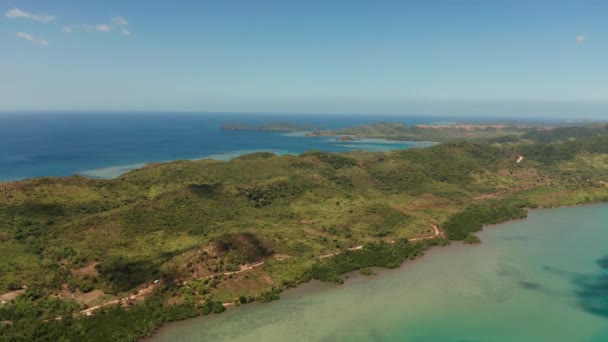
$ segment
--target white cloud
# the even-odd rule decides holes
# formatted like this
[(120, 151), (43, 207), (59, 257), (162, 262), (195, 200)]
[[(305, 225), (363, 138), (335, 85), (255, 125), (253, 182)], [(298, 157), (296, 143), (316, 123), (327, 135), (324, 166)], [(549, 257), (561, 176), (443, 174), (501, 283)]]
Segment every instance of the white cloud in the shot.
[(586, 42), (587, 40), (586, 36), (582, 35), (580, 35), (576, 37), (576, 39), (577, 43), (582, 44)]
[(118, 30), (122, 35), (129, 36), (133, 34), (127, 27), (129, 23), (124, 17), (116, 16), (111, 18), (111, 23), (106, 25), (106, 23), (94, 25), (83, 24), (79, 25), (70, 25), (62, 27), (62, 32), (67, 33), (72, 33), (78, 30), (90, 31), (103, 32), (109, 32), (114, 30)]
[(10, 19), (16, 19), (20, 18), (24, 19), (28, 19), (44, 23), (52, 22), (55, 18), (54, 16), (43, 14), (34, 14), (26, 12), (16, 7), (12, 9), (5, 12), (5, 16)]
[(76, 29), (78, 29), (78, 25), (70, 25), (62, 28), (62, 32), (67, 33), (74, 33), (72, 32)]
[(18, 32), (16, 35), (17, 37), (25, 40), (37, 45), (46, 46), (50, 45), (49, 44), (47, 40), (37, 38), (28, 33), (22, 32)]
[(116, 27), (120, 28), (120, 32), (122, 35), (129, 36), (132, 34), (130, 30), (125, 27), (130, 23), (123, 17), (117, 16), (116, 16), (111, 19), (113, 23)]
[(95, 30), (101, 32), (108, 32), (112, 30), (112, 29), (109, 25), (105, 24), (100, 24), (95, 26)]
[(129, 23), (124, 17), (116, 16), (111, 18), (114, 25), (119, 26), (125, 26), (129, 24)]

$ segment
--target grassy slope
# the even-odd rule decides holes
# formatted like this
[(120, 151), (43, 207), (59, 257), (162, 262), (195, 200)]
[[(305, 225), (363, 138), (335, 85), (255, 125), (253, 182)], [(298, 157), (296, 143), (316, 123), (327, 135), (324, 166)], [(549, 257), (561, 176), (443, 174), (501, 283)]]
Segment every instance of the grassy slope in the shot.
[[(67, 317), (80, 307), (68, 301), (53, 302), (52, 298), (66, 292), (79, 293), (99, 289), (116, 298), (123, 297), (156, 279), (164, 279), (166, 285), (150, 299), (178, 306), (132, 310), (158, 319), (151, 322), (132, 321), (147, 326), (119, 338), (132, 339), (165, 321), (185, 317), (213, 308), (204, 301), (248, 301), (252, 298), (270, 301), (281, 288), (314, 278), (337, 281), (341, 272), (375, 265), (394, 267), (405, 258), (418, 256), (426, 245), (407, 243), (400, 240), (428, 234), (431, 223), (438, 223), (452, 239), (472, 239), (470, 233), (484, 224), (521, 216), (521, 207), (566, 205), (608, 199), (608, 163), (608, 136), (600, 136), (550, 145), (532, 144), (516, 147), (502, 147), (486, 144), (459, 143), (384, 153), (360, 153), (338, 154), (311, 152), (298, 156), (276, 156), (266, 153), (247, 155), (228, 162), (210, 161), (183, 161), (151, 165), (113, 180), (93, 180), (80, 177), (46, 178), (0, 184), (0, 251), (3, 262), (0, 266), (0, 294), (27, 285), (28, 290), (17, 304), (27, 308), (16, 313), (14, 305), (0, 307), (0, 320), (12, 320), (16, 325), (0, 327), (10, 334), (22, 333), (42, 317)], [(229, 276), (208, 277), (215, 274), (237, 270), (240, 264), (249, 264), (266, 259), (265, 265), (252, 271)], [(345, 252), (336, 257), (319, 260), (321, 255), (361, 245), (367, 245), (363, 250)], [(97, 263), (97, 272), (88, 276), (71, 274), (72, 270)], [(520, 164), (514, 163), (513, 156), (519, 152), (527, 158)], [(221, 251), (219, 241), (228, 248)], [(384, 241), (401, 241), (391, 245)]]

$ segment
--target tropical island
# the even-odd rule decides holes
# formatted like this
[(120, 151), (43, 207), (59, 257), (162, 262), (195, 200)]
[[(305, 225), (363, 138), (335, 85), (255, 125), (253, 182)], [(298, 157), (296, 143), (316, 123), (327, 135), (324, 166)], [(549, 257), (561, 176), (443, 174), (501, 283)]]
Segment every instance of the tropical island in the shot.
[(351, 136), (352, 135), (343, 135), (336, 138), (336, 141), (341, 142), (350, 142), (358, 140), (360, 140), (359, 138)]
[[(484, 225), (526, 217), (527, 208), (550, 207), (608, 201), (608, 125), (546, 129), (482, 127), (473, 128), (476, 137), (456, 139), (457, 133), (469, 137), (470, 131), (462, 128), (440, 129), (448, 142), (431, 147), (402, 150), (385, 153), (359, 151), (337, 154), (313, 151), (296, 156), (277, 156), (271, 153), (253, 153), (225, 162), (212, 160), (184, 161), (152, 164), (109, 181), (82, 177), (40, 178), (0, 184), (0, 249), (4, 262), (0, 264), (0, 336), (9, 340), (99, 340), (135, 340), (150, 334), (163, 323), (211, 313), (221, 313), (226, 307), (278, 299), (280, 291), (314, 279), (340, 283), (344, 273), (357, 270), (369, 275), (369, 266), (396, 268), (406, 260), (417, 258), (432, 246), (448, 245), (451, 241), (480, 242), (474, 234)], [(376, 135), (344, 130), (331, 135)], [(428, 134), (437, 128), (417, 128)]]
[(453, 142), (465, 140), (479, 142), (550, 142), (568, 138), (574, 138), (584, 136), (608, 134), (608, 130), (605, 124), (598, 123), (581, 126), (566, 126), (562, 125), (552, 126), (544, 124), (490, 123), (485, 124), (471, 123), (464, 123), (449, 125), (444, 124), (432, 125), (418, 125), (410, 126), (399, 123), (380, 122), (375, 124), (332, 130), (320, 130), (307, 133), (306, 136), (336, 136), (366, 138), (380, 138), (390, 140)]

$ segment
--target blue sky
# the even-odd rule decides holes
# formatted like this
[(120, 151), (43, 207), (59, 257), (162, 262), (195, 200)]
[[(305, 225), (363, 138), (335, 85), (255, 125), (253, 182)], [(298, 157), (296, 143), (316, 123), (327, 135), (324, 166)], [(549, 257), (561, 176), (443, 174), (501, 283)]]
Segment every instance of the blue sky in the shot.
[(178, 1), (108, 0), (66, 1), (0, 0), (0, 76), (0, 110), (154, 110), (405, 113), (502, 115), (513, 114), (608, 116), (608, 1), (478, 0), (370, 1), (348, 0), (248, 0)]

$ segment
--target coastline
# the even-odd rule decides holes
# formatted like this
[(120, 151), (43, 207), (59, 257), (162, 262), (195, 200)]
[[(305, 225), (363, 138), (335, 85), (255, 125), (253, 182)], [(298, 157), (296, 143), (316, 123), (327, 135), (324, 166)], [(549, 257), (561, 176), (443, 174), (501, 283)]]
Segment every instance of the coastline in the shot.
[[(168, 163), (182, 160), (189, 161), (211, 160), (222, 161), (228, 161), (250, 153), (263, 152), (273, 153), (278, 156), (289, 155), (299, 155), (305, 151), (299, 153), (294, 151), (279, 149), (262, 149), (256, 149), (234, 150), (223, 153), (208, 154), (192, 158), (167, 159), (163, 160), (156, 160), (141, 162), (135, 162), (127, 164), (115, 165), (79, 171), (76, 175), (97, 179), (115, 179), (128, 172), (142, 168), (154, 163)], [(404, 144), (413, 144), (405, 148), (425, 148), (434, 146), (441, 143), (428, 141), (411, 141), (393, 140), (381, 138), (364, 138), (353, 142), (344, 142), (332, 140), (327, 140), (339, 147), (347, 148), (351, 147), (353, 149), (336, 152), (340, 153), (356, 151), (385, 152), (393, 151), (403, 149), (398, 147), (386, 149), (370, 149), (368, 145), (363, 145), (364, 143), (371, 144), (377, 144), (381, 146), (387, 145)], [(274, 134), (291, 137), (305, 137), (298, 135), (290, 135), (270, 132)], [(23, 179), (0, 181), (0, 183), (5, 182), (19, 181)], [(318, 137), (322, 139), (328, 137)]]
[[(137, 308), (142, 310), (129, 310), (126, 303), (120, 307), (114, 305), (112, 310), (116, 310), (114, 317), (124, 316), (125, 320), (132, 321), (131, 327), (116, 332), (128, 334), (132, 340), (136, 340), (142, 336), (148, 336), (157, 328), (170, 321), (180, 320), (211, 312), (218, 313), (222, 312), (226, 306), (240, 306), (236, 301), (237, 296), (244, 292), (248, 297), (239, 296), (238, 301), (243, 304), (253, 300), (265, 302), (278, 298), (277, 294), (287, 289), (301, 285), (304, 292), (308, 289), (312, 292), (321, 288), (307, 284), (311, 278), (319, 279), (331, 282), (342, 283), (344, 275), (350, 279), (349, 284), (364, 279), (353, 273), (347, 273), (359, 269), (365, 269), (361, 273), (369, 273), (367, 268), (376, 266), (403, 269), (404, 264), (413, 265), (404, 261), (415, 259), (426, 251), (428, 256), (436, 252), (428, 247), (440, 244), (444, 245), (448, 243), (445, 239), (434, 239), (427, 242), (406, 244), (405, 239), (397, 239), (395, 244), (391, 244), (392, 239), (401, 236), (412, 236), (400, 233), (409, 228), (414, 236), (421, 235), (421, 226), (429, 222), (442, 222), (442, 228), (450, 239), (461, 240), (471, 243), (476, 242), (475, 233), (485, 228), (489, 225), (506, 223), (515, 218), (524, 218), (527, 214), (526, 208), (541, 209), (584, 205), (608, 200), (608, 190), (602, 181), (605, 177), (605, 173), (594, 174), (593, 183), (578, 183), (573, 177), (572, 182), (562, 173), (555, 173), (553, 178), (537, 178), (533, 189), (525, 186), (535, 180), (531, 178), (539, 172), (546, 171), (551, 175), (551, 167), (542, 167), (531, 164), (523, 167), (531, 167), (532, 171), (522, 170), (508, 158), (499, 159), (502, 163), (510, 165), (517, 169), (510, 174), (504, 183), (521, 185), (517, 187), (511, 186), (517, 193), (507, 193), (498, 191), (506, 186), (491, 187), (497, 179), (490, 178), (480, 183), (470, 183), (469, 178), (463, 179), (461, 174), (457, 172), (457, 168), (443, 168), (455, 153), (469, 153), (475, 155), (479, 152), (486, 152), (493, 156), (497, 155), (501, 156), (506, 152), (492, 147), (464, 144), (431, 149), (417, 149), (408, 153), (377, 153), (383, 157), (374, 159), (374, 154), (368, 153), (357, 153), (334, 158), (327, 153), (315, 152), (300, 157), (290, 156), (281, 158), (275, 157), (263, 161), (255, 158), (264, 159), (270, 156), (269, 154), (257, 156), (242, 158), (232, 163), (225, 163), (213, 161), (203, 161), (199, 163), (201, 169), (209, 168), (212, 175), (216, 170), (228, 171), (232, 167), (241, 168), (245, 165), (252, 165), (268, 171), (268, 176), (282, 176), (290, 171), (293, 163), (308, 158), (311, 165), (319, 166), (310, 170), (311, 177), (317, 177), (317, 173), (329, 170), (328, 182), (322, 183), (335, 186), (332, 169), (345, 168), (341, 173), (353, 174), (352, 180), (360, 182), (366, 181), (370, 174), (384, 182), (364, 188), (371, 191), (383, 186), (378, 194), (393, 193), (398, 193), (395, 198), (380, 197), (383, 205), (407, 214), (418, 215), (415, 221), (391, 221), (392, 225), (387, 224), (388, 228), (381, 231), (376, 235), (370, 235), (370, 230), (363, 227), (353, 240), (351, 234), (335, 240), (341, 243), (313, 243), (313, 252), (306, 254), (292, 254), (299, 259), (291, 263), (269, 263), (252, 276), (246, 275), (240, 276), (233, 280), (220, 277), (211, 283), (200, 277), (207, 273), (199, 273), (193, 272), (193, 279), (200, 281), (180, 289), (178, 283), (182, 284), (183, 279), (167, 277), (167, 286), (151, 295)], [(179, 190), (175, 193), (166, 191), (167, 195), (163, 197), (155, 197), (152, 201), (146, 196), (154, 184), (163, 180), (165, 171), (182, 170), (189, 177), (186, 181), (194, 184), (201, 183), (199, 165), (194, 162), (181, 161), (171, 165), (167, 164), (157, 168), (153, 166), (142, 170), (141, 174), (134, 172), (117, 180), (118, 185), (122, 185), (122, 181), (134, 188), (123, 192), (117, 192), (118, 196), (103, 196), (109, 199), (101, 209), (111, 205), (117, 208), (125, 204), (124, 200), (138, 201), (135, 195), (140, 195), (144, 202), (149, 200), (160, 208), (165, 208), (178, 202), (180, 208), (189, 209), (192, 202), (205, 207), (201, 211), (210, 210), (218, 211), (214, 217), (217, 222), (224, 222), (224, 217), (220, 207), (230, 208), (230, 205), (217, 206), (217, 203), (227, 204), (232, 197), (219, 197), (217, 202), (200, 201), (197, 196), (190, 202), (179, 202), (183, 190), (185, 194), (184, 198), (189, 199), (190, 191), (204, 191), (209, 192), (210, 188), (203, 185), (189, 185), (185, 187), (178, 181), (171, 185)], [(75, 192), (71, 187), (66, 190), (61, 186), (70, 185), (76, 185), (79, 192), (81, 188), (94, 194), (107, 195), (108, 190), (103, 187), (97, 192), (95, 186), (103, 185), (107, 182), (89, 180), (77, 177), (68, 177), (63, 179), (57, 179), (47, 178), (25, 184), (34, 187), (42, 187), (47, 186), (56, 187), (52, 194), (59, 199), (51, 198), (54, 202), (63, 200), (63, 195), (69, 191)], [(421, 155), (433, 158), (421, 167), (427, 168), (437, 166), (438, 174), (431, 177), (422, 173), (419, 178), (430, 182), (437, 188), (417, 188), (416, 184), (410, 185), (411, 180), (404, 182), (398, 177), (408, 166), (409, 159), (415, 159)], [(368, 201), (363, 201), (361, 205), (343, 208), (336, 202), (338, 213), (345, 212), (351, 208), (350, 213), (356, 212), (357, 216), (350, 220), (345, 216), (343, 221), (342, 216), (332, 215), (328, 216), (349, 228), (354, 226), (369, 214), (379, 214), (371, 217), (381, 221), (386, 213), (378, 210), (376, 206), (368, 204)], [(282, 201), (274, 201), (278, 205), (269, 209), (258, 210), (259, 206), (252, 208), (251, 201), (255, 201), (255, 197), (250, 198), (248, 192), (245, 197), (239, 192), (236, 197), (243, 208), (247, 208), (255, 216), (258, 212), (269, 213), (277, 207), (287, 207), (292, 205), (292, 193), (287, 193)], [(216, 177), (222, 181), (232, 182), (236, 180), (247, 184), (257, 191), (260, 185), (250, 181), (250, 173), (246, 172), (223, 177)], [(271, 255), (280, 260), (286, 255), (291, 255), (279, 247), (276, 254), (260, 254), (246, 261), (267, 259)], [(174, 222), (173, 218), (163, 216), (151, 222), (151, 227), (164, 232), (163, 222)], [(472, 158), (469, 163), (473, 169), (478, 168), (486, 171), (486, 158)], [(134, 217), (149, 212), (138, 208), (147, 208), (138, 206), (125, 206), (125, 212)], [(333, 207), (333, 200), (327, 203), (313, 204), (318, 206), (318, 210), (310, 215), (315, 217)], [(446, 179), (449, 184), (453, 184), (452, 192), (443, 193), (444, 187), (430, 180)], [(259, 277), (264, 277), (264, 283), (250, 285), (248, 282), (242, 285), (241, 280)], [(377, 171), (374, 167), (388, 167), (389, 163), (396, 173), (386, 175)], [(92, 326), (104, 320), (104, 314), (94, 319), (83, 320), (83, 324)], [(123, 211), (115, 211), (111, 222), (123, 222)], [(169, 242), (163, 235), (158, 241), (144, 241), (146, 245), (156, 245)], [(367, 173), (360, 175), (357, 169), (347, 169), (351, 166), (366, 166)], [(8, 202), (21, 191), (26, 192), (29, 188), (16, 188), (16, 194), (11, 193), (7, 196)], [(241, 287), (248, 286), (246, 290), (239, 292), (230, 292), (233, 284)], [(479, 197), (473, 197), (480, 193), (486, 193), (494, 190), (497, 196)], [(274, 195), (277, 191), (273, 188), (263, 188), (262, 194)], [(395, 208), (395, 203), (410, 203), (410, 201), (419, 205)], [(332, 257), (327, 256), (327, 260), (322, 262), (316, 260), (332, 251), (331, 256), (338, 254), (344, 255)], [(134, 228), (129, 225), (125, 225), (125, 231), (132, 228), (131, 232), (135, 232), (140, 224), (133, 222)], [(92, 210), (95, 215), (98, 203), (93, 201), (87, 209)], [(193, 240), (186, 239), (178, 241), (183, 245), (194, 244)], [(454, 200), (452, 207), (444, 208), (447, 202), (444, 197)], [(225, 268), (217, 267), (214, 272), (232, 270), (234, 267)], [(185, 223), (197, 226), (200, 221), (185, 220)], [(459, 250), (465, 251), (462, 243), (457, 243), (453, 246)], [(36, 212), (37, 208), (29, 204), (28, 211), (24, 216), (30, 212)], [(98, 246), (97, 242), (93, 241), (82, 247), (94, 247)], [(358, 160), (365, 160), (368, 156), (372, 162), (363, 165)], [(90, 216), (76, 212), (71, 217), (86, 217)], [(220, 288), (217, 283), (226, 280), (226, 287)], [(308, 185), (301, 185), (302, 192), (312, 187)], [(365, 242), (369, 242), (365, 246), (347, 247)], [(383, 274), (385, 270), (375, 267), (377, 274)], [(298, 221), (288, 221), (297, 225), (308, 224)], [(340, 189), (351, 189), (346, 182)], [(149, 324), (149, 317), (156, 317), (153, 324)], [(45, 304), (43, 302), (35, 302), (32, 306)], [(80, 246), (78, 241), (73, 241), (73, 246)], [(167, 250), (176, 248), (181, 246), (168, 246)], [(474, 184), (478, 186), (468, 189), (469, 184)], [(416, 191), (426, 195), (428, 190), (428, 197), (419, 195)], [(78, 201), (81, 196), (75, 196), (73, 201)], [(576, 148), (585, 149), (585, 143)], [(457, 159), (454, 165), (459, 165), (461, 159)], [(32, 196), (24, 198), (39, 198), (44, 196)], [(108, 274), (120, 273), (117, 271), (111, 270)], [(269, 214), (268, 220), (277, 219)], [(593, 157), (586, 157), (588, 161), (594, 161)], [(304, 177), (301, 181), (306, 183), (309, 179)], [(12, 207), (16, 207), (22, 202), (16, 202)], [(225, 326), (235, 326), (234, 321)], [(246, 221), (249, 215), (241, 215)], [(82, 251), (92, 250), (89, 248), (81, 248)], [(558, 180), (565, 182), (553, 185)], [(360, 236), (371, 237), (367, 239), (361, 239)], [(92, 253), (81, 253), (86, 257)], [(294, 241), (290, 235), (287, 241)], [(42, 242), (53, 241), (52, 239), (46, 239)], [(594, 139), (588, 144), (596, 144)], [(184, 259), (192, 256), (184, 254)], [(223, 317), (219, 322), (227, 322)], [(114, 180), (107, 184), (115, 185)], [(373, 220), (371, 228), (377, 223)], [(414, 238), (408, 241), (413, 242), (418, 239)], [(497, 176), (501, 181), (502, 173)], [(402, 218), (403, 214), (399, 214), (397, 218)], [(147, 278), (153, 273), (147, 272)], [(121, 296), (123, 292), (114, 292)], [(187, 212), (183, 217), (190, 217)], [(289, 298), (289, 291), (284, 295)], [(341, 182), (335, 184), (342, 184), (342, 179), (337, 179)], [(571, 166), (567, 162), (564, 167)], [(58, 322), (57, 327), (64, 324)], [(218, 287), (219, 291), (211, 290)], [(581, 172), (586, 170), (581, 166)], [(485, 201), (475, 201), (479, 198)], [(404, 192), (401, 198), (401, 194), (400, 189)], [(477, 255), (474, 251), (470, 255)], [(267, 278), (269, 273), (272, 278)], [(401, 168), (393, 166), (405, 166)], [(296, 187), (300, 183), (294, 183)], [(348, 249), (354, 249), (351, 253)], [(473, 152), (468, 150), (472, 148)]]
[[(325, 282), (315, 279), (299, 284), (292, 288), (287, 288), (280, 292), (282, 298), (297, 298), (329, 291), (339, 290), (345, 286), (353, 285), (354, 283), (372, 281), (381, 277), (399, 272), (407, 272), (408, 269), (417, 264), (423, 262), (425, 256), (434, 255), (456, 251), (463, 252), (470, 248), (482, 244), (483, 240), (481, 242), (472, 244), (461, 241), (452, 241), (447, 245), (439, 245), (431, 246), (421, 255), (412, 260), (407, 259), (398, 267), (394, 269), (379, 267), (371, 267), (373, 274), (368, 276), (360, 274), (359, 270), (347, 272), (340, 275), (344, 277), (344, 281), (341, 285), (333, 282)], [(190, 318), (183, 320), (171, 322), (164, 324), (151, 333), (150, 336), (142, 337), (139, 341), (152, 341), (156, 338), (179, 328), (196, 320), (211, 319), (212, 315), (205, 316), (202, 315)], [(608, 204), (605, 200), (596, 202), (582, 203), (549, 207), (531, 208), (526, 208), (526, 212), (535, 211), (545, 211), (566, 208), (581, 207), (604, 206)], [(228, 315), (244, 310), (252, 310), (261, 305), (272, 305), (272, 302), (264, 303), (257, 301), (247, 304), (226, 306), (226, 311), (221, 315)], [(492, 224), (484, 225), (482, 230), (472, 233), (477, 237), (482, 235), (490, 229), (496, 228), (519, 221), (524, 221), (528, 219), (527, 215), (524, 219), (511, 219), (501, 222)]]

